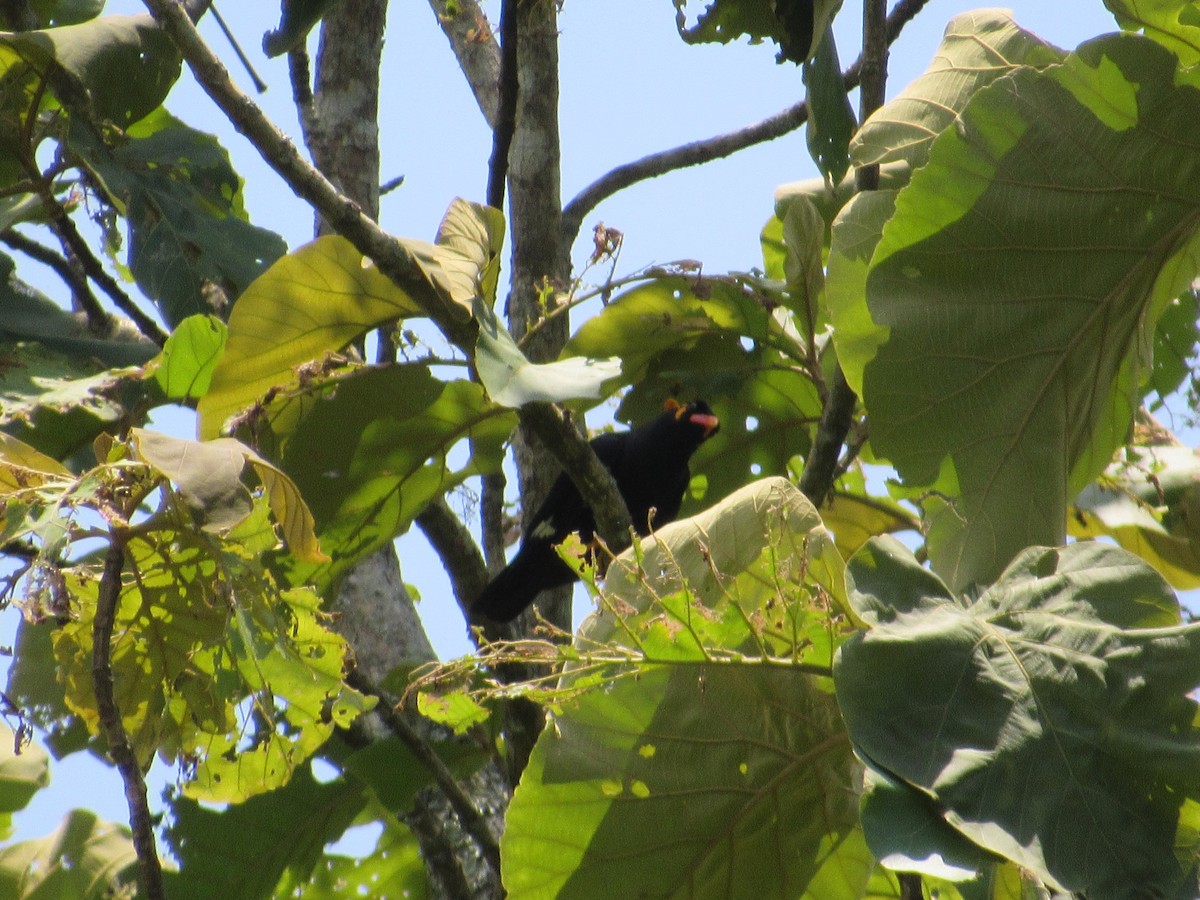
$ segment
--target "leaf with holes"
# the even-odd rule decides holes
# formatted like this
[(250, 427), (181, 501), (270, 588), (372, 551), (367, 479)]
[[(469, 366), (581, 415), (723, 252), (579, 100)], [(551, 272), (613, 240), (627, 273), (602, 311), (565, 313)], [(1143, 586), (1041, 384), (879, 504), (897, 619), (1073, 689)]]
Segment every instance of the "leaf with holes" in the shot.
[(781, 895), (796, 896), (820, 883), (822, 891), (812, 896), (859, 896), (872, 866), (862, 846), (849, 839), (857, 825), (856, 767), (831, 698), (803, 673), (749, 664), (658, 666), (567, 703), (539, 740), (511, 803), (501, 846), (505, 886), (513, 900), (649, 896), (707, 898), (745, 898)]

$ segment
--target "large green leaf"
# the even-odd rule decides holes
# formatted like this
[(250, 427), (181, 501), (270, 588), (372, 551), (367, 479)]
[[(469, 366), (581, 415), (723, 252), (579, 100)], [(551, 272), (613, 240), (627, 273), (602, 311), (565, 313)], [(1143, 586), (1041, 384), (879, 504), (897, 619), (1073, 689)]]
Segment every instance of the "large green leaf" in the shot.
[(1200, 588), (1200, 460), (1192, 449), (1177, 446), (1129, 447), (1096, 484), (1089, 485), (1075, 500), (1069, 523), (1072, 535), (1079, 537), (1109, 536), (1152, 566), (1178, 590)]
[(49, 783), (50, 777), (47, 755), (40, 747), (27, 743), (16, 753), (17, 735), (6, 725), (0, 724), (0, 841), (7, 841), (13, 835), (12, 814), (26, 807), (35, 794)]
[(37, 81), (50, 75), (50, 67), (56, 63), (85, 91), (93, 113), (125, 128), (159, 106), (180, 74), (180, 60), (172, 43), (148, 15), (133, 16), (110, 16), (62, 27), (0, 35), (0, 78), (6, 83), (4, 110), (27, 115)]
[(0, 896), (14, 900), (108, 900), (112, 897), (128, 895), (136, 889), (136, 855), (127, 827), (102, 822), (93, 812), (75, 809), (67, 815), (53, 834), (45, 838), (30, 840), (0, 848)]
[(794, 484), (776, 476), (750, 483), (703, 513), (666, 525), (612, 562), (606, 577), (603, 607), (581, 628), (581, 647), (612, 640), (637, 649), (652, 660), (677, 659), (707, 660), (711, 651), (773, 657), (830, 665), (837, 644), (848, 628), (843, 583), (843, 562), (815, 509)]
[(540, 738), (511, 803), (501, 847), (505, 886), (513, 900), (648, 896), (733, 899), (799, 895), (819, 880), (828, 888), (816, 897), (858, 896), (870, 873), (871, 858), (850, 839), (856, 823), (855, 765), (830, 696), (799, 672), (747, 664), (648, 667), (634, 680), (625, 680), (567, 704)]
[(322, 237), (278, 261), (249, 287), (230, 315), (228, 344), (213, 375), (209, 393), (198, 403), (201, 436), (214, 438), (227, 426), (229, 418), (258, 405), (272, 389), (295, 384), (300, 380), (300, 368), (338, 352), (367, 331), (402, 318), (423, 315), (440, 306), (458, 318), (469, 318), (477, 302), (488, 303), (498, 279), (498, 256), (503, 237), (503, 219), (499, 211), (455, 199), (441, 223), (435, 244), (412, 240), (402, 241), (416, 262), (422, 275), (399, 288), (341, 236)]
[(851, 143), (851, 154), (856, 165), (879, 164), (903, 160), (915, 169), (926, 163), (932, 142), (952, 124), (976, 92), (1019, 67), (1043, 68), (1063, 60), (1065, 53), (1018, 26), (1006, 9), (983, 9), (956, 15), (948, 25), (928, 70), (868, 118)]
[(0, 428), (54, 458), (61, 459), (86, 446), (101, 432), (126, 417), (136, 402), (145, 396), (140, 369), (104, 370), (93, 361), (52, 352), (35, 344), (0, 344)]
[(214, 371), (209, 390), (198, 405), (201, 436), (216, 437), (231, 416), (261, 401), (270, 389), (297, 381), (297, 368), (339, 350), (373, 326), (421, 312), (417, 303), (363, 258), (348, 241), (338, 236), (324, 236), (279, 260), (248, 288), (231, 312), (227, 346)]
[[(462, 380), (446, 383), (433, 378), (427, 366), (412, 364), (361, 370), (338, 377), (304, 399), (305, 413), (283, 447), (282, 466), (311, 506), (321, 544), (334, 561), (318, 567), (300, 566), (290, 571), (297, 584), (318, 577), (323, 583), (358, 559), (404, 532), (425, 505), (468, 477), (500, 468), (504, 444), (516, 423), (514, 414), (487, 401), (479, 385)], [(461, 440), (469, 442), (472, 454), (463, 461), (450, 453)]]
[[(934, 566), (956, 588), (993, 579), (1020, 548), (1064, 539), (1067, 499), (1105, 468), (1115, 447), (1123, 442), (1137, 401), (1157, 318), (1200, 270), (1196, 225), (1200, 215), (1200, 157), (1191, 146), (1192, 122), (1200, 116), (1200, 79), (1177, 72), (1174, 57), (1151, 41), (1123, 34), (1090, 42), (1057, 67), (1015, 70), (975, 95), (955, 128), (944, 132), (933, 145), (928, 163), (896, 197), (895, 210), (866, 266), (875, 216), (855, 217), (856, 204), (844, 213), (845, 236), (835, 229), (835, 250), (829, 286), (841, 361), (870, 412), (873, 450), (893, 463), (909, 486), (928, 492), (929, 547)], [(865, 278), (866, 307), (852, 288)], [(862, 208), (874, 214), (883, 197)]]
[(1200, 61), (1200, 19), (1193, 0), (1105, 0), (1105, 6), (1111, 10), (1123, 28), (1143, 31), (1145, 35), (1164, 45), (1178, 56), (1182, 64), (1190, 66)]
[(161, 115), (150, 132), (110, 147), (101, 143), (89, 130), (72, 128), (70, 142), (113, 204), (123, 213), (129, 225), (128, 265), (139, 286), (156, 304), (172, 328), (190, 315), (222, 313), (264, 270), (287, 250), (281, 237), (247, 222), (241, 203), (241, 180), (230, 164), (228, 155), (213, 137)]
[(975, 601), (960, 600), (893, 538), (872, 540), (848, 565), (849, 599), (872, 628), (841, 645), (834, 672), (839, 704), (857, 752), (869, 765), (931, 798), (930, 835), (948, 824), (975, 843), (1067, 889), (1109, 899), (1172, 896), (1185, 874), (1173, 852), (1181, 802), (1200, 787), (1200, 735), (1192, 725), (1198, 708), (1188, 695), (1200, 682), (1200, 625), (1180, 625), (1176, 599), (1158, 574), (1121, 548), (1083, 542), (1060, 549), (1029, 548)]

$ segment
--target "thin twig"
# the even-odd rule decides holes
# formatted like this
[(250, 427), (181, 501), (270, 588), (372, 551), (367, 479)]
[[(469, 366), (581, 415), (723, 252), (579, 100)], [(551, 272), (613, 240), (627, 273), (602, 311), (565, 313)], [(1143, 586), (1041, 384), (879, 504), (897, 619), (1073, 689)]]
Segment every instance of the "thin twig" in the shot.
[(363, 693), (378, 698), (380, 702), (376, 710), (386, 725), (405, 745), (428, 771), (451, 805), (465, 830), (474, 839), (483, 857), (496, 873), (500, 873), (500, 854), (498, 842), (484, 816), (445, 763), (404, 717), (393, 709), (391, 700), (376, 686), (358, 672), (353, 672), (345, 679), (348, 685)]
[(121, 577), (125, 562), (124, 537), (114, 530), (106, 557), (98, 594), (93, 625), (92, 675), (99, 719), (107, 741), (109, 754), (122, 777), (130, 818), (133, 842), (139, 863), (140, 881), (143, 894), (151, 900), (161, 900), (165, 897), (161, 865), (157, 852), (144, 778), (123, 724), (115, 698), (111, 657), (111, 643), (121, 588)]
[(242, 65), (251, 79), (257, 91), (261, 94), (267, 90), (267, 85), (260, 77), (244, 52), (235, 36), (219, 13), (215, 3), (211, 3), (210, 8), (211, 14)]
[[(675, 170), (713, 161), (747, 148), (785, 135), (797, 129), (808, 120), (807, 102), (800, 102), (760, 122), (742, 129), (655, 153), (613, 169), (587, 187), (566, 205), (563, 211), (562, 233), (565, 246), (572, 246), (582, 226), (583, 219), (604, 200), (616, 193), (641, 181), (651, 179)], [(887, 18), (886, 31), (889, 46), (897, 38), (905, 26), (930, 0), (900, 0)], [(850, 90), (859, 84), (862, 56), (842, 73), (846, 88)]]

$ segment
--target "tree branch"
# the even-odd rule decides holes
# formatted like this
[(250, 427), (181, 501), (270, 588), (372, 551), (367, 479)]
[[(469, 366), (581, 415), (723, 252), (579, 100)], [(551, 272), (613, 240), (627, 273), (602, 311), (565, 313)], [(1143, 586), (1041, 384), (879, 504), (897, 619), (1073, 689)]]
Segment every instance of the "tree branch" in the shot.
[(109, 754), (123, 779), (134, 846), (139, 862), (142, 893), (151, 900), (161, 900), (165, 897), (161, 866), (157, 851), (143, 776), (122, 721), (115, 698), (111, 660), (111, 643), (121, 588), (121, 577), (125, 560), (124, 537), (114, 531), (106, 558), (98, 595), (93, 625), (92, 675), (99, 719), (108, 745)]
[(351, 672), (346, 679), (347, 684), (363, 693), (376, 697), (380, 701), (376, 711), (388, 727), (428, 771), (451, 805), (463, 826), (476, 842), (483, 856), (495, 872), (500, 873), (500, 855), (498, 843), (485, 818), (445, 763), (402, 715), (395, 711), (392, 700), (384, 695), (382, 691), (359, 673)]
[(295, 193), (311, 205), (337, 233), (347, 238), (362, 253), (373, 260), (382, 273), (404, 287), (451, 343), (461, 348), (470, 348), (475, 330), (472, 320), (460, 318), (443, 306), (426, 280), (418, 263), (401, 243), (388, 234), (355, 203), (339, 192), (327, 178), (304, 158), (296, 147), (266, 116), (258, 105), (235, 85), (222, 63), (205, 43), (182, 7), (171, 0), (143, 0), (154, 19), (165, 31), (182, 55), (201, 87), (269, 165)]
[[(362, 253), (373, 260), (382, 273), (404, 287), (449, 341), (470, 356), (477, 327), (472, 319), (460, 319), (442, 305), (408, 250), (333, 186), (266, 117), (261, 108), (232, 82), (225, 67), (206, 45), (183, 9), (171, 0), (144, 0), (145, 5), (179, 50), (201, 87), (291, 190), (317, 210), (334, 231), (348, 239)], [(521, 422), (535, 432), (577, 485), (585, 499), (597, 513), (598, 532), (613, 548), (626, 545), (629, 517), (612, 512), (624, 506), (613, 480), (596, 458), (584, 438), (564, 421), (561, 413), (544, 404), (532, 404), (519, 410)], [(541, 249), (554, 263), (541, 266), (543, 276), (560, 267), (565, 257), (556, 238)], [(557, 211), (551, 221), (557, 225)], [(538, 98), (544, 106), (548, 98)], [(557, 180), (557, 164), (553, 176)]]
[[(710, 162), (787, 134), (803, 125), (808, 119), (807, 102), (800, 102), (760, 122), (742, 129), (655, 153), (613, 169), (584, 189), (563, 208), (562, 235), (565, 246), (569, 248), (577, 238), (584, 218), (604, 200), (618, 192), (635, 184), (676, 170)], [(907, 24), (930, 0), (900, 0), (886, 20), (886, 44), (891, 45)], [(858, 86), (864, 57), (860, 57), (842, 73), (847, 91)]]
[(489, 581), (488, 568), (469, 530), (449, 507), (444, 498), (438, 498), (427, 506), (414, 520), (439, 557), (450, 580), (455, 598), (466, 619), (472, 603)]
[(463, 72), (488, 125), (494, 128), (498, 120), (500, 100), (498, 88), (501, 65), (501, 52), (492, 33), (482, 8), (476, 0), (454, 0), (452, 12), (449, 0), (428, 0)]

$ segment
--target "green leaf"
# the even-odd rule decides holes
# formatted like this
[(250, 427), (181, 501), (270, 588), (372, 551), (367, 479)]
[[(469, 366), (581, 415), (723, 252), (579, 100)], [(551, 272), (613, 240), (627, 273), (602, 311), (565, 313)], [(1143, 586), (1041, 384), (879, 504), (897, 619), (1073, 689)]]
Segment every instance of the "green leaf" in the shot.
[(1128, 447), (1097, 482), (1088, 486), (1075, 500), (1069, 523), (1071, 534), (1078, 538), (1108, 536), (1152, 566), (1177, 589), (1188, 590), (1200, 587), (1200, 460), (1192, 449), (1174, 446)]
[[(470, 476), (497, 470), (502, 462), (504, 444), (515, 425), (515, 415), (487, 401), (480, 386), (463, 380), (446, 383), (434, 378), (426, 365), (411, 364), (364, 369), (337, 377), (303, 400), (304, 413), (283, 447), (282, 466), (311, 506), (322, 545), (334, 561), (322, 566), (295, 566), (289, 570), (293, 583), (329, 580), (355, 561), (404, 532), (426, 504)], [(460, 441), (468, 441), (472, 452), (463, 462), (451, 452)]]
[(534, 364), (529, 361), (492, 310), (481, 303), (475, 308), (479, 326), (475, 355), (475, 364), (480, 379), (492, 400), (503, 406), (517, 408), (529, 402), (562, 402), (581, 399), (602, 400), (614, 381), (622, 376), (622, 360), (616, 356), (600, 359), (584, 357), (566, 357), (550, 363)]
[(927, 833), (946, 852), (954, 848), (934, 839), (947, 824), (979, 846), (1009, 859), (1053, 885), (1107, 899), (1173, 895), (1184, 874), (1172, 851), (1181, 802), (1200, 786), (1200, 741), (1193, 725), (1198, 707), (1188, 695), (1200, 682), (1200, 625), (1181, 626), (1176, 599), (1158, 574), (1121, 549), (1095, 543), (1025, 550), (976, 601), (960, 600), (894, 539), (872, 540), (848, 565), (847, 582), (851, 601), (872, 628), (841, 645), (834, 671), (839, 705), (858, 754), (872, 767), (930, 797), (933, 809)]
[(130, 328), (121, 330), (110, 338), (99, 338), (89, 332), (85, 320), (66, 311), (39, 292), (16, 277), (14, 263), (10, 257), (0, 253), (0, 338), (6, 342), (35, 341), (50, 349), (78, 358), (96, 358), (107, 366), (118, 367), (144, 364), (158, 352), (158, 347)]
[[(3, 103), (5, 110), (28, 114), (36, 83), (50, 75), (50, 67), (55, 64), (68, 74), (86, 94), (94, 114), (123, 128), (137, 121), (159, 106), (180, 74), (180, 59), (172, 43), (148, 15), (134, 16), (109, 16), (62, 27), (0, 35), (0, 73), (7, 75), (8, 93)], [(24, 93), (17, 97), (16, 78), (23, 80)]]
[(869, 857), (852, 838), (857, 820), (854, 763), (831, 700), (808, 676), (784, 669), (732, 664), (645, 668), (636, 680), (626, 679), (570, 702), (541, 736), (510, 805), (501, 846), (505, 886), (513, 900), (651, 896), (707, 898), (751, 898), (795, 895), (821, 884), (814, 897), (859, 896), (871, 869)]
[(1105, 0), (1105, 6), (1111, 10), (1123, 29), (1141, 30), (1145, 35), (1166, 47), (1178, 56), (1182, 65), (1191, 66), (1200, 61), (1200, 18), (1193, 0)]
[(60, 459), (88, 446), (97, 435), (122, 420), (145, 395), (141, 369), (104, 370), (92, 360), (66, 356), (37, 345), (21, 343), (0, 346), (0, 427), (49, 456)]
[[(856, 204), (842, 214), (860, 229), (836, 237), (829, 288), (841, 361), (852, 386), (859, 386), (871, 419), (873, 449), (894, 464), (908, 486), (927, 492), (928, 544), (933, 565), (956, 588), (991, 580), (1022, 547), (1064, 540), (1067, 499), (1103, 470), (1128, 431), (1158, 317), (1200, 270), (1200, 158), (1188, 145), (1192, 117), (1200, 117), (1200, 91), (1179, 81), (1172, 56), (1150, 41), (1120, 34), (1090, 42), (1057, 67), (1016, 70), (975, 95), (955, 127), (934, 143), (928, 163), (901, 193), (867, 268), (862, 263), (876, 216), (855, 220)], [(852, 287), (864, 277), (866, 310)], [(1106, 161), (1104, 165), (1079, 165), (1082, 158)]]
[(694, 25), (688, 27), (685, 8), (689, 0), (673, 0), (677, 12), (676, 19), (680, 36), (688, 43), (720, 42), (728, 43), (746, 35), (753, 44), (768, 38), (780, 46), (778, 61), (790, 60), (799, 64), (810, 58), (817, 49), (817, 44), (842, 4), (842, 0), (717, 0), (711, 0)]
[(393, 320), (420, 314), (421, 306), (406, 292), (399, 289), (342, 237), (324, 236), (279, 260), (249, 286), (230, 315), (228, 344), (214, 371), (209, 391), (199, 402), (200, 432), (203, 437), (217, 437), (230, 417), (260, 402), (270, 389), (294, 383), (299, 367), (341, 349), (371, 328)]
[(831, 24), (827, 29), (814, 57), (804, 65), (804, 81), (806, 86), (809, 115), (806, 127), (807, 143), (810, 155), (830, 184), (838, 184), (846, 174), (850, 164), (849, 145), (857, 127), (857, 121), (847, 95)]
[(224, 322), (214, 316), (194, 316), (186, 319), (171, 333), (154, 369), (155, 378), (169, 400), (197, 400), (207, 393), (214, 370), (227, 342), (228, 330)]
[(230, 164), (228, 155), (213, 137), (164, 116), (146, 136), (130, 139), (110, 148), (82, 129), (73, 127), (69, 140), (111, 202), (127, 219), (130, 232), (128, 265), (139, 286), (155, 303), (172, 328), (193, 314), (225, 313), (228, 306), (273, 262), (287, 250), (281, 237), (247, 222), (241, 200), (241, 180)]
[(790, 481), (776, 477), (752, 482), (702, 513), (667, 525), (611, 562), (604, 587), (604, 606), (581, 628), (581, 649), (612, 640), (636, 648), (653, 661), (682, 659), (706, 660), (713, 651), (831, 664), (835, 646), (847, 629), (842, 560), (813, 506)]
[(0, 723), (0, 840), (7, 842), (13, 834), (12, 814), (25, 808), (36, 793), (49, 784), (50, 777), (48, 759), (45, 752), (34, 744), (26, 743), (21, 749), (19, 754), (15, 752), (16, 734), (6, 725)]
[(108, 900), (136, 889), (136, 855), (127, 827), (101, 822), (94, 813), (75, 809), (67, 815), (53, 834), (45, 838), (26, 841), (0, 848), (0, 896), (17, 900), (42, 900), (46, 898), (70, 898), (80, 900)]
[(868, 118), (851, 143), (851, 155), (856, 166), (904, 160), (914, 169), (926, 164), (932, 142), (952, 124), (978, 91), (1005, 75), (1021, 67), (1040, 69), (1063, 61), (1065, 53), (1017, 25), (1007, 10), (983, 9), (956, 15), (948, 24), (942, 41), (927, 71)]
[(54, 459), (4, 432), (0, 432), (0, 496), (16, 493), (51, 482), (65, 483), (72, 478), (72, 473)]
[(287, 874), (306, 882), (323, 859), (326, 844), (338, 839), (367, 805), (370, 793), (358, 779), (337, 778), (324, 782), (315, 781), (309, 764), (305, 764), (285, 786), (218, 811), (176, 793), (169, 797), (171, 813), (164, 835), (166, 846), (180, 862), (179, 872), (169, 874), (169, 895), (175, 900), (208, 900), (217, 896), (229, 900), (249, 900), (277, 896), (276, 887)]

